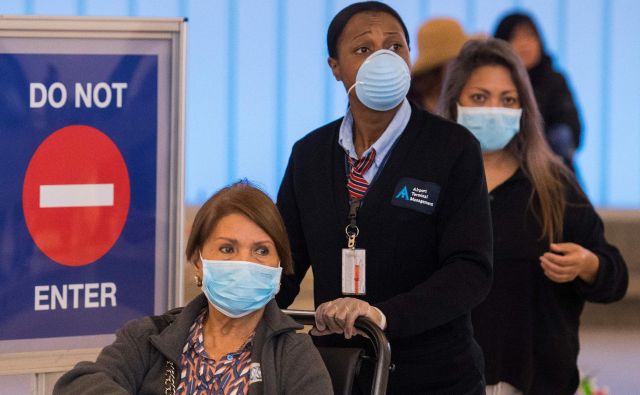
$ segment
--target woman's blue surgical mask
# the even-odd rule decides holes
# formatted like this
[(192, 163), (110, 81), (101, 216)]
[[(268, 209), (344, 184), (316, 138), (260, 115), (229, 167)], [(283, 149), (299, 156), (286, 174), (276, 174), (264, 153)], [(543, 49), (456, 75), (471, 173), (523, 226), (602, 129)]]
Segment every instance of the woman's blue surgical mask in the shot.
[(519, 131), (522, 109), (514, 109), (502, 107), (465, 107), (457, 104), (457, 122), (467, 128), (479, 141), (483, 152), (493, 152), (504, 148)]
[(208, 260), (204, 259), (200, 255), (203, 267), (203, 282), (202, 289), (210, 303), (219, 311), (228, 317), (237, 318), (247, 315), (265, 306), (278, 292), (282, 268), (280, 267), (275, 268), (247, 261), (230, 261)]
[(370, 108), (377, 111), (387, 111), (399, 105), (406, 96), (409, 90), (411, 78), (409, 68), (404, 59), (394, 52), (386, 49), (382, 49), (375, 52), (368, 57), (359, 68), (356, 77), (356, 82), (348, 89), (348, 94), (355, 88), (356, 94), (361, 103)]

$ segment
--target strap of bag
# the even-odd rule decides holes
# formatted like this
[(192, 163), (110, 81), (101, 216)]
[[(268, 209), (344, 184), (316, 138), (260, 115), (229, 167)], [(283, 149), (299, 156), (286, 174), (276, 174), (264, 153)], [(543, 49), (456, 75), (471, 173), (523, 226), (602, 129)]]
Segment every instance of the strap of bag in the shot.
[(175, 374), (175, 370), (173, 362), (169, 360), (166, 360), (165, 363), (164, 386), (165, 384), (165, 395), (175, 395), (176, 391)]
[[(164, 395), (175, 395), (176, 391), (175, 374), (175, 367), (173, 362), (169, 360), (165, 360), (164, 385)], [(171, 324), (166, 315), (161, 315), (159, 316), (152, 316), (150, 317), (157, 329), (160, 334), (163, 330)]]

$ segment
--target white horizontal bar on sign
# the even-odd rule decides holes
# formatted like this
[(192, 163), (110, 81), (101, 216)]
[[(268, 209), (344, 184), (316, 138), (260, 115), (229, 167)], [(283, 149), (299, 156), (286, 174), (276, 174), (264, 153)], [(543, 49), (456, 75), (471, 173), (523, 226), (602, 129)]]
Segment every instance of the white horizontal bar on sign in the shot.
[(114, 184), (63, 184), (61, 185), (40, 185), (40, 207), (43, 208), (84, 207), (114, 206)]

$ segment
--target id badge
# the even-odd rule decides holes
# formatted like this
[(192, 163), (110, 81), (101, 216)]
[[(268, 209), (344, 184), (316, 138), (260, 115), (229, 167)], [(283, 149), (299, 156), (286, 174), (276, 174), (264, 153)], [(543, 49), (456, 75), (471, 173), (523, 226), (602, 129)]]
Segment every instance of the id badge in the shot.
[(344, 248), (342, 251), (342, 293), (345, 295), (364, 295), (366, 292), (366, 268), (365, 249), (358, 249)]

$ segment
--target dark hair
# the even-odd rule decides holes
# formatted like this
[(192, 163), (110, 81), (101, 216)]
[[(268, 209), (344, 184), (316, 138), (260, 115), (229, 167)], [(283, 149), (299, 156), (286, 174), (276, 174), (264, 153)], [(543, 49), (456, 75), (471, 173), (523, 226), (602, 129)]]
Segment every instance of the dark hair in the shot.
[(507, 41), (511, 40), (514, 30), (521, 25), (526, 25), (530, 27), (540, 42), (541, 47), (544, 47), (542, 38), (539, 29), (538, 29), (533, 17), (524, 13), (512, 13), (503, 17), (498, 24), (494, 33), (494, 37), (500, 39)]
[(562, 240), (564, 213), (566, 205), (566, 185), (574, 182), (570, 172), (552, 152), (543, 133), (542, 117), (539, 112), (527, 71), (508, 43), (499, 39), (471, 40), (465, 44), (457, 57), (448, 68), (439, 105), (440, 114), (455, 122), (457, 118), (457, 105), (465, 85), (475, 70), (484, 66), (499, 65), (507, 69), (517, 90), (522, 109), (519, 132), (504, 149), (514, 156), (533, 186), (530, 204), (542, 227), (542, 236), (552, 241)]
[(330, 23), (327, 34), (327, 44), (329, 56), (333, 58), (337, 58), (337, 47), (338, 41), (345, 27), (351, 18), (357, 14), (365, 12), (379, 12), (386, 13), (394, 17), (401, 25), (408, 45), (410, 40), (408, 31), (400, 15), (392, 8), (386, 4), (376, 1), (366, 1), (352, 4), (346, 7), (336, 14)]
[(186, 257), (190, 262), (194, 262), (206, 241), (222, 218), (230, 214), (240, 214), (245, 216), (266, 232), (274, 242), (284, 274), (293, 274), (293, 263), (288, 236), (282, 219), (277, 208), (271, 199), (263, 192), (247, 180), (242, 180), (220, 190), (207, 200), (197, 212), (187, 244), (186, 251)]
[(411, 78), (410, 89), (406, 97), (425, 110), (430, 111), (435, 111), (435, 109), (426, 108), (423, 103), (426, 98), (438, 98), (442, 89), (443, 84), (446, 71), (446, 65), (440, 65), (426, 71), (416, 74)]

